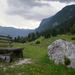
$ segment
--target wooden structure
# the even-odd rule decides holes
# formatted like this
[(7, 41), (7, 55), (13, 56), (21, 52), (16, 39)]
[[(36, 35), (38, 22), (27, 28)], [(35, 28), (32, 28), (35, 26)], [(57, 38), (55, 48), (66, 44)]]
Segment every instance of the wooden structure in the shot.
[(8, 36), (4, 36), (0, 35), (0, 60), (2, 60), (6, 62), (10, 62), (15, 58), (23, 58), (23, 51), (24, 47), (16, 48), (11, 47), (13, 46), (12, 43), (12, 38)]

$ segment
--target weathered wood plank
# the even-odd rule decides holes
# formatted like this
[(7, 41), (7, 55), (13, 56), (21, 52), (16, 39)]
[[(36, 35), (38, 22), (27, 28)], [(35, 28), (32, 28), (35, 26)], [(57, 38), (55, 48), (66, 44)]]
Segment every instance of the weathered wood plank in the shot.
[(20, 47), (18, 48), (0, 48), (0, 51), (5, 51), (3, 50), (7, 51), (11, 51), (9, 52), (13, 51), (22, 50), (26, 47)]
[(0, 47), (12, 47), (11, 43), (12, 43), (11, 37), (7, 36), (0, 35)]
[(0, 41), (0, 43), (13, 43), (10, 41)]
[(13, 37), (2, 35), (0, 35), (0, 37), (4, 37), (11, 38)]
[(4, 38), (0, 37), (0, 40), (2, 40), (13, 41), (9, 38)]
[(12, 45), (0, 45), (0, 47), (12, 47)]
[(0, 59), (4, 60), (6, 62), (10, 62), (12, 60), (12, 56), (14, 59), (14, 55), (15, 56), (19, 58), (23, 58), (23, 51), (24, 47), (14, 48), (10, 48), (13, 46), (12, 43), (12, 38), (7, 36), (0, 35)]

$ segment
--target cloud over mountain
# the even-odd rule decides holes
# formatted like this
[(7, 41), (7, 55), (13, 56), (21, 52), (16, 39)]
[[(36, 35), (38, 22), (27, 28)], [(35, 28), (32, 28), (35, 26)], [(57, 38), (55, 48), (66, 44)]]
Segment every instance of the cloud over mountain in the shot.
[[(3, 26), (14, 27), (21, 28), (30, 29), (34, 29), (38, 27), (40, 23), (40, 22), (42, 19), (47, 17), (50, 16), (54, 15), (56, 13), (60, 10), (67, 5), (75, 3), (73, 1), (75, 0), (0, 0), (0, 25)], [(66, 2), (70, 2), (71, 3), (66, 3)]]

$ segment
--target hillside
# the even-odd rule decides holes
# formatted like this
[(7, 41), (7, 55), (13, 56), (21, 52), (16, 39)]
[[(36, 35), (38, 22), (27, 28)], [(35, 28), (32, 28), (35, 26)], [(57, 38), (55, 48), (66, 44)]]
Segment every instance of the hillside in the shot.
[(38, 31), (43, 31), (47, 29), (51, 29), (55, 27), (55, 26), (62, 25), (62, 23), (63, 23), (69, 19), (71, 20), (73, 17), (75, 20), (74, 16), (75, 18), (75, 5), (70, 5), (63, 8), (63, 9), (53, 16), (46, 19), (43, 19), (39, 27), (40, 28), (35, 29)]
[(33, 30), (25, 29), (18, 29), (10, 27), (4, 27), (0, 26), (0, 35), (9, 35), (13, 37), (22, 36), (27, 36), (29, 34), (27, 33), (33, 32)]
[[(75, 40), (73, 40), (71, 39), (75, 37), (75, 35), (58, 35), (60, 36), (53, 37), (46, 39), (42, 37), (40, 37), (40, 38), (32, 42), (29, 42), (24, 44), (18, 43), (14, 43), (14, 47), (25, 47), (25, 49), (23, 50), (24, 56), (24, 58), (27, 58), (25, 59), (30, 58), (32, 59), (32, 63), (28, 64), (24, 64), (18, 65), (14, 67), (10, 68), (8, 66), (13, 64), (16, 62), (9, 63), (11, 64), (5, 63), (5, 65), (7, 67), (9, 68), (4, 68), (5, 69), (0, 68), (0, 75), (20, 75), (18, 74), (23, 75), (75, 75), (75, 69), (69, 68), (66, 67), (66, 66), (59, 64), (60, 65), (53, 64), (55, 63), (51, 60), (49, 60), (47, 48), (52, 42), (58, 39), (63, 39), (68, 41), (75, 42)], [(39, 40), (40, 42), (40, 44), (36, 44), (36, 41)], [(1, 66), (3, 63), (0, 63)]]
[(55, 30), (57, 33), (58, 34), (72, 33), (74, 34), (75, 32), (75, 25), (74, 27), (75, 23), (75, 17), (71, 17), (73, 18), (70, 18), (65, 21), (61, 24), (57, 26), (56, 26), (52, 29)]

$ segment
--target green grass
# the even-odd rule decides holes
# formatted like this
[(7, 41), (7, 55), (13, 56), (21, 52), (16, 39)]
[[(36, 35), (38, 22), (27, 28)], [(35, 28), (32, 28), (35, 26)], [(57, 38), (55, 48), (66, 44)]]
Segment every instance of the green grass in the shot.
[(45, 39), (42, 37), (38, 39), (36, 39), (40, 41), (40, 44), (35, 44), (36, 41), (35, 41), (28, 43), (22, 44), (14, 43), (14, 47), (25, 47), (23, 54), (24, 52), (24, 58), (31, 58), (32, 59), (32, 63), (30, 64), (25, 64), (14, 67), (16, 68), (1, 69), (0, 70), (0, 75), (75, 75), (75, 69), (69, 68), (66, 67), (60, 64), (58, 65), (54, 64), (54, 63), (51, 59), (50, 61), (47, 53), (47, 49), (48, 45), (52, 43), (54, 40), (59, 39), (63, 39), (69, 41), (75, 42), (75, 40), (71, 40), (73, 36), (74, 38), (75, 36), (75, 35), (62, 35), (60, 36), (59, 34), (59, 36), (48, 38), (50, 39)]

